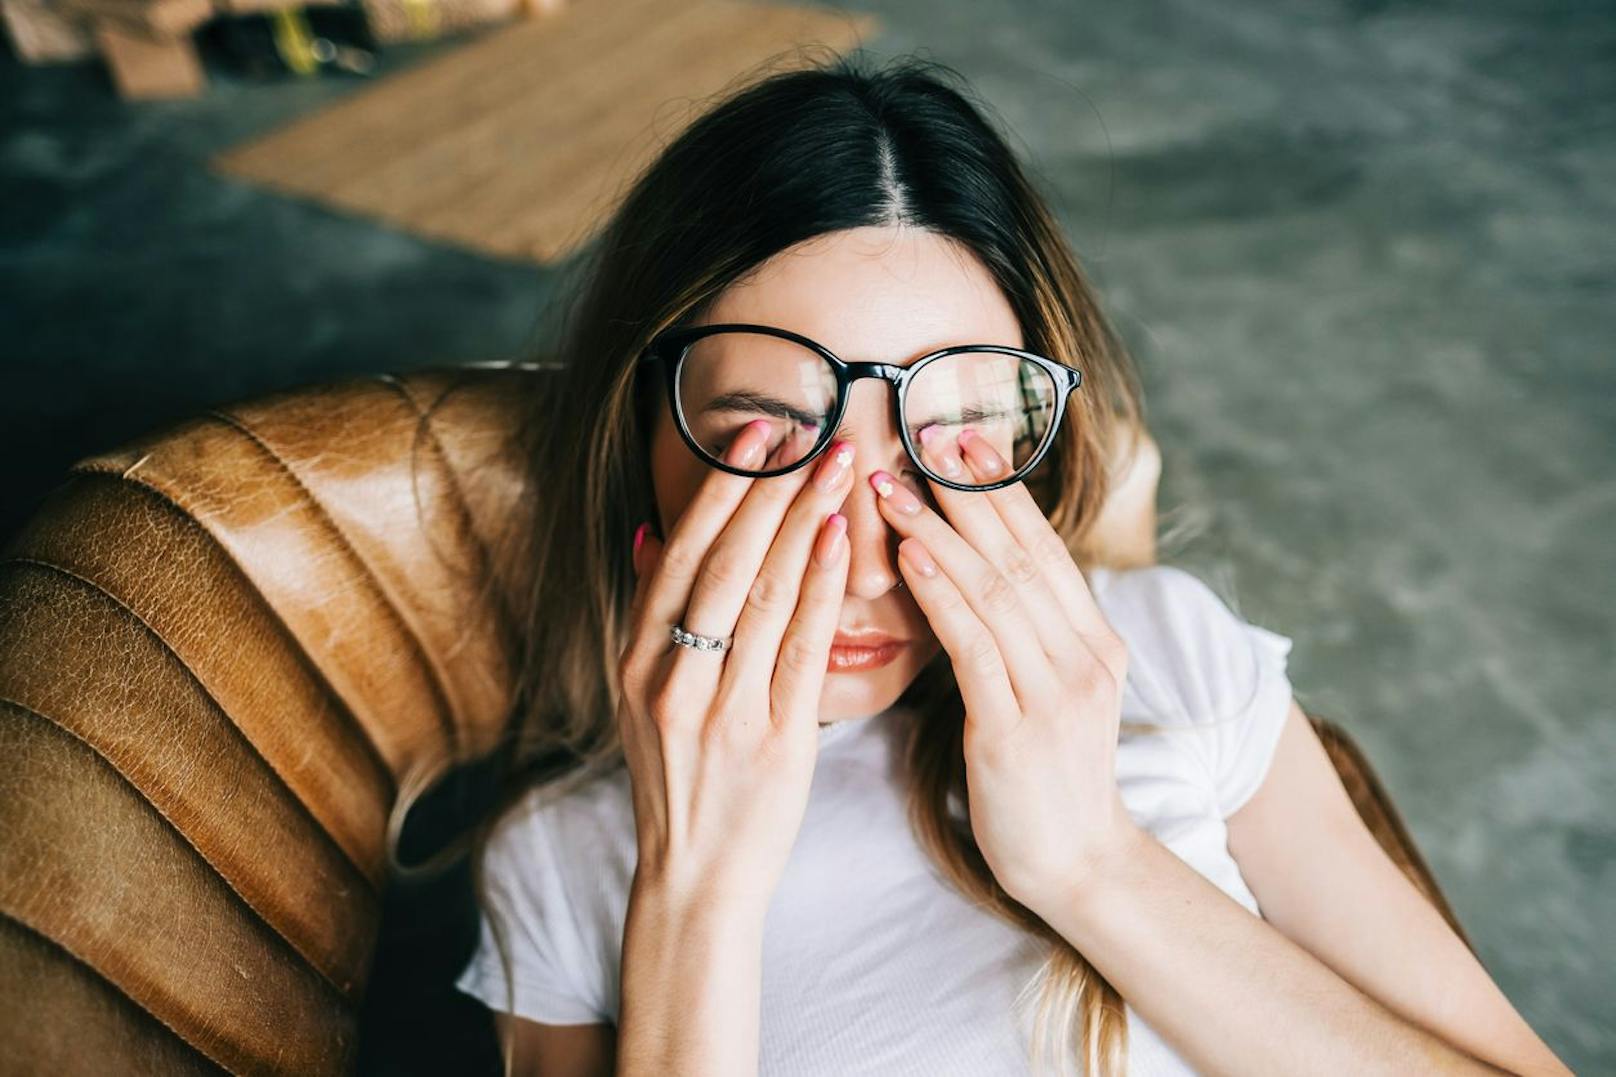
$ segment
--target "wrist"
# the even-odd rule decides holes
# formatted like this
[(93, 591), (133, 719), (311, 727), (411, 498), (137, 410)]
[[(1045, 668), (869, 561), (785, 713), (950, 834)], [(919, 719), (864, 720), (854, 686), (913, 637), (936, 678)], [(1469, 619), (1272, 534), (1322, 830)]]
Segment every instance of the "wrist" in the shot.
[(707, 888), (697, 888), (648, 870), (635, 870), (623, 931), (617, 1073), (740, 1073), (756, 1071), (762, 969), (764, 905)]
[(1046, 881), (1035, 896), (1036, 903), (1023, 902), (1035, 911), (1051, 907), (1069, 909), (1075, 902), (1094, 898), (1117, 885), (1125, 886), (1154, 837), (1130, 818), (1124, 818), (1084, 844), (1081, 850)]
[(637, 869), (631, 884), (628, 914), (698, 932), (709, 926), (729, 934), (752, 930), (760, 933), (768, 903), (766, 895), (727, 892), (698, 880), (687, 880), (673, 872), (650, 872)]

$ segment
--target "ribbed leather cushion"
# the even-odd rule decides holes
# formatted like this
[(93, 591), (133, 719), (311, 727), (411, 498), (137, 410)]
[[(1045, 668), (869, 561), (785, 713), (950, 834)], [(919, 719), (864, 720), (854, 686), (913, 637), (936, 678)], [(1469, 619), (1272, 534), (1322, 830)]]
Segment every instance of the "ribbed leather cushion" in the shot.
[[(544, 367), (486, 364), (322, 384), (218, 409), (76, 465), (0, 558), (0, 1073), (347, 1073), (386, 881), (385, 824), (398, 791), (437, 777), (441, 762), (476, 759), (491, 747), (508, 712), (516, 647), (512, 599), (527, 583), (521, 565), (503, 563), (494, 537), (529, 511), (530, 478), (514, 433), (524, 402), (543, 389)], [(1459, 928), (1385, 795), (1343, 730), (1312, 718), (1367, 823), (1404, 870)], [(423, 437), (418, 418), (438, 402)], [(497, 586), (476, 586), (491, 567)]]
[[(498, 529), (517, 517), (526, 470), (513, 435), (521, 402), (539, 389), (543, 369), (516, 365), (433, 370), (311, 387), (219, 409), (76, 465), (0, 559), (0, 882), (0, 1072), (95, 1073), (223, 1068), (232, 1072), (333, 1073), (348, 1070), (386, 876), (385, 823), (398, 789), (488, 751), (508, 712), (514, 656), (509, 594), (524, 581), (511, 565), (496, 589), (478, 589)], [(450, 388), (421, 437), (421, 413)]]

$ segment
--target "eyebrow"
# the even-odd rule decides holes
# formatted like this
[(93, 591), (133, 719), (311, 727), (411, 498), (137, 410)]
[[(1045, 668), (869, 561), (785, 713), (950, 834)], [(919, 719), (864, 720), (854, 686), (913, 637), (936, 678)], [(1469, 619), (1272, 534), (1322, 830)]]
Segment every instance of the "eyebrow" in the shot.
[(957, 416), (952, 416), (945, 419), (939, 416), (930, 416), (926, 422), (915, 423), (918, 429), (930, 425), (964, 425), (983, 422), (995, 419), (1010, 417), (1013, 413), (1012, 409), (1003, 407), (993, 408), (973, 406), (964, 408)]
[[(756, 413), (794, 421), (800, 425), (817, 425), (823, 416), (815, 415), (777, 397), (753, 391), (739, 390), (717, 395), (701, 409), (700, 414), (736, 411)], [(929, 425), (963, 425), (1010, 417), (1014, 410), (1004, 407), (994, 408), (974, 406), (965, 408), (957, 415), (944, 419), (938, 416), (928, 416), (927, 421), (915, 423), (916, 429)]]
[(782, 399), (758, 392), (739, 390), (724, 393), (715, 397), (702, 408), (699, 414), (733, 411), (754, 412), (795, 421), (800, 425), (817, 425), (822, 417), (810, 413)]

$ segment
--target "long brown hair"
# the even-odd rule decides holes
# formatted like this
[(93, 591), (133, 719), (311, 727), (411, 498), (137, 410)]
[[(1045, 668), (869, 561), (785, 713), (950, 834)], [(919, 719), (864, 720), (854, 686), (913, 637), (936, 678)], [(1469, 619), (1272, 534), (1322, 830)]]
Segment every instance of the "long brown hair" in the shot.
[[(518, 598), (520, 665), (516, 700), (500, 755), (500, 793), (472, 843), (478, 905), (489, 909), (480, 865), (487, 835), (507, 807), (537, 786), (548, 799), (624, 763), (616, 725), (617, 661), (626, 643), (626, 614), (635, 583), (629, 540), (638, 522), (658, 519), (648, 465), (656, 382), (636, 375), (635, 360), (655, 332), (695, 320), (720, 293), (774, 254), (823, 233), (864, 226), (905, 225), (948, 236), (971, 250), (990, 271), (1020, 319), (1026, 347), (1081, 369), (1084, 385), (1069, 401), (1064, 431), (1026, 485), (1084, 571), (1104, 563), (1093, 528), (1111, 484), (1144, 428), (1142, 394), (1134, 364), (1105, 315), (1047, 204), (958, 71), (911, 55), (879, 65), (855, 51), (745, 79), (682, 131), (635, 180), (587, 254), (564, 314), (551, 389), (533, 402), (528, 449), (535, 473), (534, 515), (511, 533), (527, 580)], [(1029, 987), (1040, 988), (1031, 1055), (1041, 1072), (1046, 1054), (1091, 1074), (1121, 1074), (1127, 1050), (1127, 1015), (1119, 993), (1073, 947), (998, 885), (970, 833), (962, 742), (964, 709), (946, 652), (940, 652), (898, 700), (917, 714), (907, 744), (909, 816), (914, 833), (947, 880), (980, 907), (1048, 941), (1048, 958)], [(510, 967), (499, 924), (491, 920), (502, 961)]]

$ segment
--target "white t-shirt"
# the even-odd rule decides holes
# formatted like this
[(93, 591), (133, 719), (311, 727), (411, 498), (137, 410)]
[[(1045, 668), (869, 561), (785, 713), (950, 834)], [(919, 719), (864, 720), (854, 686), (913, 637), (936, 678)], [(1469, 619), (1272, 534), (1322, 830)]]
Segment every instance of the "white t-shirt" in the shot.
[[(1016, 1002), (1045, 956), (1046, 946), (971, 904), (947, 885), (913, 839), (905, 814), (899, 732), (908, 713), (897, 709), (825, 726), (802, 827), (764, 920), (759, 1071), (762, 1075), (1026, 1074), (1035, 992)], [(1285, 668), (1291, 639), (1243, 621), (1199, 578), (1176, 566), (1154, 565), (1126, 570), (1094, 569), (1088, 578), (1101, 610), (1130, 647), (1121, 716), (1171, 725), (1169, 734), (1122, 732), (1117, 751), (1118, 788), (1133, 818), (1177, 855), (1257, 916), (1261, 911), (1227, 850), (1225, 820), (1254, 793), (1268, 768), (1292, 695)], [(490, 897), (513, 952), (516, 1014), (547, 1024), (617, 1023), (623, 922), (637, 855), (627, 770), (621, 767), (547, 804), (527, 795), (500, 821), (486, 851)], [(1130, 1075), (1188, 1074), (1194, 1071), (1129, 1006)], [(477, 949), (455, 986), (504, 1011), (506, 985), (485, 917)]]

